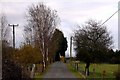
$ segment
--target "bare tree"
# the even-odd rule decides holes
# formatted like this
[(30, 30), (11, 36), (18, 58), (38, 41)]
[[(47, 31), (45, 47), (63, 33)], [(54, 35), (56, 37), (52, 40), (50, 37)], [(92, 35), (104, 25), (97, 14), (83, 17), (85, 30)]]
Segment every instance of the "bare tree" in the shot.
[(111, 50), (112, 40), (112, 36), (109, 36), (111, 35), (107, 32), (107, 28), (99, 22), (97, 22), (93, 20), (89, 20), (84, 26), (79, 28), (80, 29), (75, 31), (74, 42), (76, 47), (75, 49), (77, 53), (77, 58), (80, 60), (84, 61), (86, 64), (85, 71), (87, 68), (87, 75), (89, 75), (89, 67), (91, 62), (102, 62), (103, 60), (103, 63), (105, 59), (105, 55), (110, 48)]
[(4, 40), (8, 41), (10, 37), (10, 27), (9, 29), (8, 24), (6, 16), (4, 13), (1, 13), (0, 18), (0, 24), (1, 32), (1, 36), (2, 40)]
[(31, 44), (33, 43), (33, 39), (34, 35), (33, 37), (33, 31), (32, 24), (28, 23), (26, 23), (28, 24), (24, 26), (24, 37), (26, 42), (24, 43)]
[[(27, 16), (27, 20), (29, 24), (28, 25), (26, 28), (28, 30), (28, 34), (29, 32), (33, 34), (30, 36), (32, 36), (31, 40), (33, 41), (35, 45), (39, 46), (40, 52), (42, 53), (43, 59), (44, 68), (46, 67), (46, 63), (47, 63), (49, 59), (48, 60), (49, 45), (53, 32), (59, 21), (59, 19), (57, 15), (55, 10), (51, 10), (50, 8), (46, 6), (42, 3), (40, 3), (36, 5), (31, 5), (33, 6), (29, 7)], [(26, 30), (25, 32), (27, 32)]]

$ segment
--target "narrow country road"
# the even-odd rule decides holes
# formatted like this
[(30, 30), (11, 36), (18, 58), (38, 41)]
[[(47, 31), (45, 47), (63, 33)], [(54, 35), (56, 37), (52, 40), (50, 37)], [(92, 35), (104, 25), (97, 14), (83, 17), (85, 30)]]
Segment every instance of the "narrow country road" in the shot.
[(47, 73), (42, 77), (44, 78), (77, 78), (68, 70), (67, 65), (62, 62), (57, 62), (53, 63), (50, 67), (50, 68)]

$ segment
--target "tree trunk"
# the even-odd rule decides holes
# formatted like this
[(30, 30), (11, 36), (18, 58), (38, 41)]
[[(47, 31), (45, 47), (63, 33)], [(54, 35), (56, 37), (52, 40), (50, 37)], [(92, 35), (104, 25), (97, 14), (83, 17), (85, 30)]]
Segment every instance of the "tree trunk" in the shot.
[(42, 64), (42, 71), (43, 73), (46, 68), (45, 61), (43, 61)]
[(42, 72), (44, 72), (44, 63), (42, 61)]
[(86, 76), (89, 76), (89, 69), (90, 63), (88, 62), (86, 63), (85, 72)]
[(42, 66), (42, 72), (44, 72), (46, 64), (45, 63), (45, 56), (43, 52), (42, 57), (43, 55)]

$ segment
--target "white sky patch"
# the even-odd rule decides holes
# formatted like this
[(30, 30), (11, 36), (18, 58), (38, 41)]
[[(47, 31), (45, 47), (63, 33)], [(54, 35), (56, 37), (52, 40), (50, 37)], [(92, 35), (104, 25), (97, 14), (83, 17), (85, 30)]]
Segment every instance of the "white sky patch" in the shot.
[[(29, 4), (30, 6), (34, 1), (34, 3), (41, 2), (45, 3), (48, 6), (53, 10), (55, 9), (57, 11), (59, 18), (60, 16), (61, 21), (61, 25), (59, 26), (60, 30), (62, 30), (65, 36), (66, 38), (67, 36), (68, 43), (69, 45), (70, 36), (74, 35), (73, 34), (73, 32), (76, 28), (77, 30), (76, 25), (80, 25), (80, 26), (89, 19), (102, 20), (103, 23), (107, 18), (109, 18), (116, 10), (117, 12), (118, 6), (118, 1), (120, 0), (31, 0), (27, 1), (23, 0), (0, 0), (0, 11), (2, 11), (6, 13), (7, 14), (8, 22), (11, 23), (19, 24), (19, 27), (16, 27), (16, 43), (18, 47), (23, 40), (23, 27), (25, 23), (25, 14), (27, 10)], [(115, 46), (114, 49), (119, 49), (117, 48), (118, 40), (118, 14), (115, 14), (109, 21), (105, 23), (105, 24), (113, 37), (114, 45)], [(68, 49), (66, 53), (69, 53), (69, 47), (68, 45)]]

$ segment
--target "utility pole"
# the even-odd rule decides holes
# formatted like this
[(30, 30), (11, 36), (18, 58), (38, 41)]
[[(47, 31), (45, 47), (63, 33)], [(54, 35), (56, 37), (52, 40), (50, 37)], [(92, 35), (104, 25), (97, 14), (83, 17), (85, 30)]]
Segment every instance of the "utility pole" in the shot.
[(15, 26), (18, 26), (18, 24), (8, 24), (8, 26), (12, 26), (13, 28), (13, 47), (15, 50)]
[[(118, 11), (118, 50), (120, 50), (120, 11)], [(120, 10), (120, 0), (118, 3), (118, 10)]]
[(72, 57), (72, 35), (70, 38), (70, 60)]

